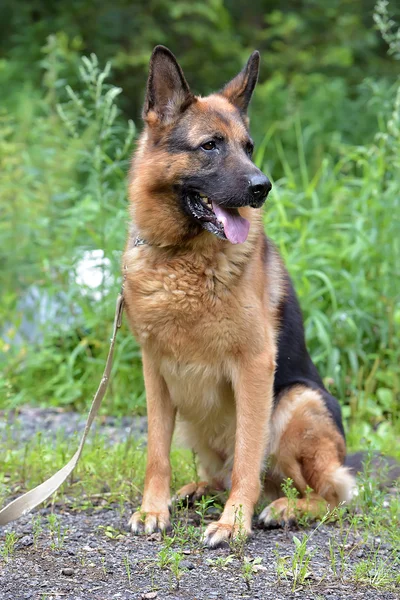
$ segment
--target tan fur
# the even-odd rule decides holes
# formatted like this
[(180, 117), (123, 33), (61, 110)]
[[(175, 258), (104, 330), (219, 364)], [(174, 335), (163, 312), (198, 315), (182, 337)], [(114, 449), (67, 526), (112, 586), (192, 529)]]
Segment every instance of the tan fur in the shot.
[[(272, 523), (278, 514), (281, 520), (290, 520), (296, 515), (307, 512), (314, 516), (321, 516), (328, 506), (332, 509), (340, 503), (350, 501), (355, 481), (346, 468), (342, 466), (345, 455), (345, 444), (343, 438), (334, 426), (330, 415), (319, 392), (300, 385), (292, 388), (280, 400), (271, 420), (271, 431), (269, 451), (270, 457), (270, 467), (265, 477), (265, 492), (270, 499), (279, 497), (261, 513), (260, 520), (267, 525)], [(285, 478), (291, 478), (295, 486), (302, 496), (306, 495), (307, 488), (313, 488), (314, 494), (307, 498), (301, 498), (290, 507), (286, 498), (281, 498), (281, 484)]]
[[(196, 239), (183, 250), (164, 249), (147, 245), (128, 249), (124, 257), (126, 281), (125, 294), (128, 317), (133, 330), (167, 388), (178, 415), (178, 428), (181, 435), (199, 455), (202, 476), (229, 486), (232, 478), (232, 494), (221, 523), (226, 533), (228, 523), (233, 528), (238, 505), (243, 506), (245, 527), (250, 532), (253, 508), (259, 496), (259, 476), (267, 441), (269, 416), (272, 405), (272, 389), (275, 354), (274, 330), (269, 325), (274, 319), (268, 300), (267, 279), (264, 274), (261, 252), (260, 219), (255, 213), (252, 217), (253, 230), (247, 242), (237, 248), (202, 235), (207, 240)], [(158, 480), (161, 475), (148, 475), (148, 481)], [(143, 501), (142, 511), (147, 512), (146, 505)], [(150, 465), (152, 450), (149, 443)], [(146, 390), (148, 384), (145, 370)]]
[[(318, 393), (304, 389), (293, 389), (282, 399), (272, 418), (273, 386), (279, 318), (278, 310), (283, 294), (283, 269), (281, 260), (271, 244), (266, 247), (260, 210), (243, 207), (240, 212), (250, 223), (250, 233), (245, 244), (233, 245), (204, 231), (193, 236), (174, 192), (174, 185), (184, 174), (196, 170), (196, 158), (180, 152), (170, 155), (162, 139), (171, 126), (170, 119), (162, 124), (157, 114), (148, 111), (146, 128), (140, 140), (133, 163), (129, 188), (132, 227), (123, 259), (125, 282), (124, 296), (130, 326), (142, 348), (149, 421), (148, 457), (144, 495), (141, 508), (131, 519), (132, 529), (138, 532), (143, 520), (146, 532), (167, 527), (170, 478), (169, 450), (176, 419), (179, 435), (198, 455), (205, 484), (230, 488), (230, 494), (220, 520), (207, 528), (205, 536), (210, 545), (216, 545), (237, 532), (239, 516), (241, 528), (250, 533), (254, 507), (261, 493), (260, 474), (268, 451), (275, 461), (271, 477), (277, 487), (283, 477), (291, 476), (302, 493), (309, 484), (329, 502), (338, 502), (343, 495), (340, 466), (344, 453), (344, 443), (331, 421)], [(190, 135), (196, 143), (210, 131), (221, 131), (232, 143), (243, 144), (246, 129), (234, 106), (223, 96), (195, 99), (182, 117), (192, 123)], [(134, 247), (136, 234), (145, 239), (147, 244)], [(234, 97), (235, 87), (233, 83), (229, 88), (229, 97)]]

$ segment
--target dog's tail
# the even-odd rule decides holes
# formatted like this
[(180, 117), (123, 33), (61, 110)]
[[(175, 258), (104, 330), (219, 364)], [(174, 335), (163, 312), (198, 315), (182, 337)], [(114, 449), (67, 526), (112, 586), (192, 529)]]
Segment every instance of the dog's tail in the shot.
[(361, 451), (346, 456), (344, 466), (348, 468), (350, 472), (354, 477), (365, 472), (367, 470), (374, 480), (378, 483), (380, 488), (389, 488), (394, 486), (397, 481), (400, 481), (400, 463), (394, 458), (375, 453), (371, 458), (367, 452)]

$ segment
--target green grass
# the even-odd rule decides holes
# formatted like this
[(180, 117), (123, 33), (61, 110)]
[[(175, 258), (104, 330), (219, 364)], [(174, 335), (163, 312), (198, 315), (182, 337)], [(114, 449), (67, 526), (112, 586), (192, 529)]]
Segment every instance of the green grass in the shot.
[[(104, 500), (108, 503), (117, 502), (137, 502), (143, 491), (146, 453), (142, 443), (129, 438), (123, 443), (108, 445), (101, 436), (95, 435), (85, 447), (84, 454), (75, 471), (64, 486), (61, 498), (70, 504), (73, 509), (81, 509), (90, 508)], [(37, 434), (32, 440), (17, 447), (11, 436), (2, 445), (0, 456), (0, 506), (9, 494), (10, 487), (16, 492), (34, 487), (64, 465), (77, 448), (79, 440), (77, 436), (71, 436), (67, 439), (59, 436), (55, 443), (50, 443)], [(191, 451), (174, 449), (171, 456), (173, 471), (173, 485), (176, 490), (195, 478), (194, 468)], [(53, 499), (57, 499), (59, 492)]]
[[(394, 152), (399, 140), (388, 135), (380, 138), (369, 148), (343, 149), (344, 156), (336, 165), (326, 156), (319, 171), (311, 175), (304, 164), (300, 173), (293, 173), (286, 164), (287, 178), (276, 183), (270, 205), (265, 212), (266, 230), (278, 246), (294, 280), (304, 313), (307, 342), (313, 358), (323, 376), (326, 387), (342, 401), (344, 415), (348, 421), (350, 446), (357, 446), (364, 436), (373, 439), (385, 450), (385, 440), (392, 446), (393, 435), (399, 434), (400, 365), (400, 298), (398, 294), (398, 282), (400, 258), (400, 221), (392, 217), (400, 212), (400, 197), (397, 191), (398, 164)], [(299, 129), (299, 164), (302, 165), (301, 134)]]

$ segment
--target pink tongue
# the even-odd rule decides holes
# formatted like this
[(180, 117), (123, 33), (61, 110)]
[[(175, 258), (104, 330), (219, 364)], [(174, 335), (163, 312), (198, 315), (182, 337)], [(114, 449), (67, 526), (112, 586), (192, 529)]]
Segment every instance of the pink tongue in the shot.
[(245, 242), (248, 236), (250, 225), (249, 221), (239, 215), (237, 209), (224, 208), (212, 202), (212, 206), (215, 214), (218, 219), (223, 225), (225, 234), (227, 238), (231, 243), (236, 244)]

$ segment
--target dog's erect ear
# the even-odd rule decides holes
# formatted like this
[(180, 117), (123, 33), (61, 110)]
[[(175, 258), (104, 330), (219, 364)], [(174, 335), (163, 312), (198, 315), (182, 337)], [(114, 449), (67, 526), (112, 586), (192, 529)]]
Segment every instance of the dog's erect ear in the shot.
[(260, 56), (259, 51), (254, 51), (251, 55), (244, 69), (223, 88), (220, 93), (223, 95), (243, 113), (246, 113), (256, 84), (258, 79)]
[(175, 57), (170, 50), (163, 46), (159, 45), (154, 48), (150, 61), (146, 95), (143, 111), (143, 117), (149, 124), (153, 122), (161, 122), (165, 123), (172, 122), (194, 100), (184, 76), (183, 72)]

